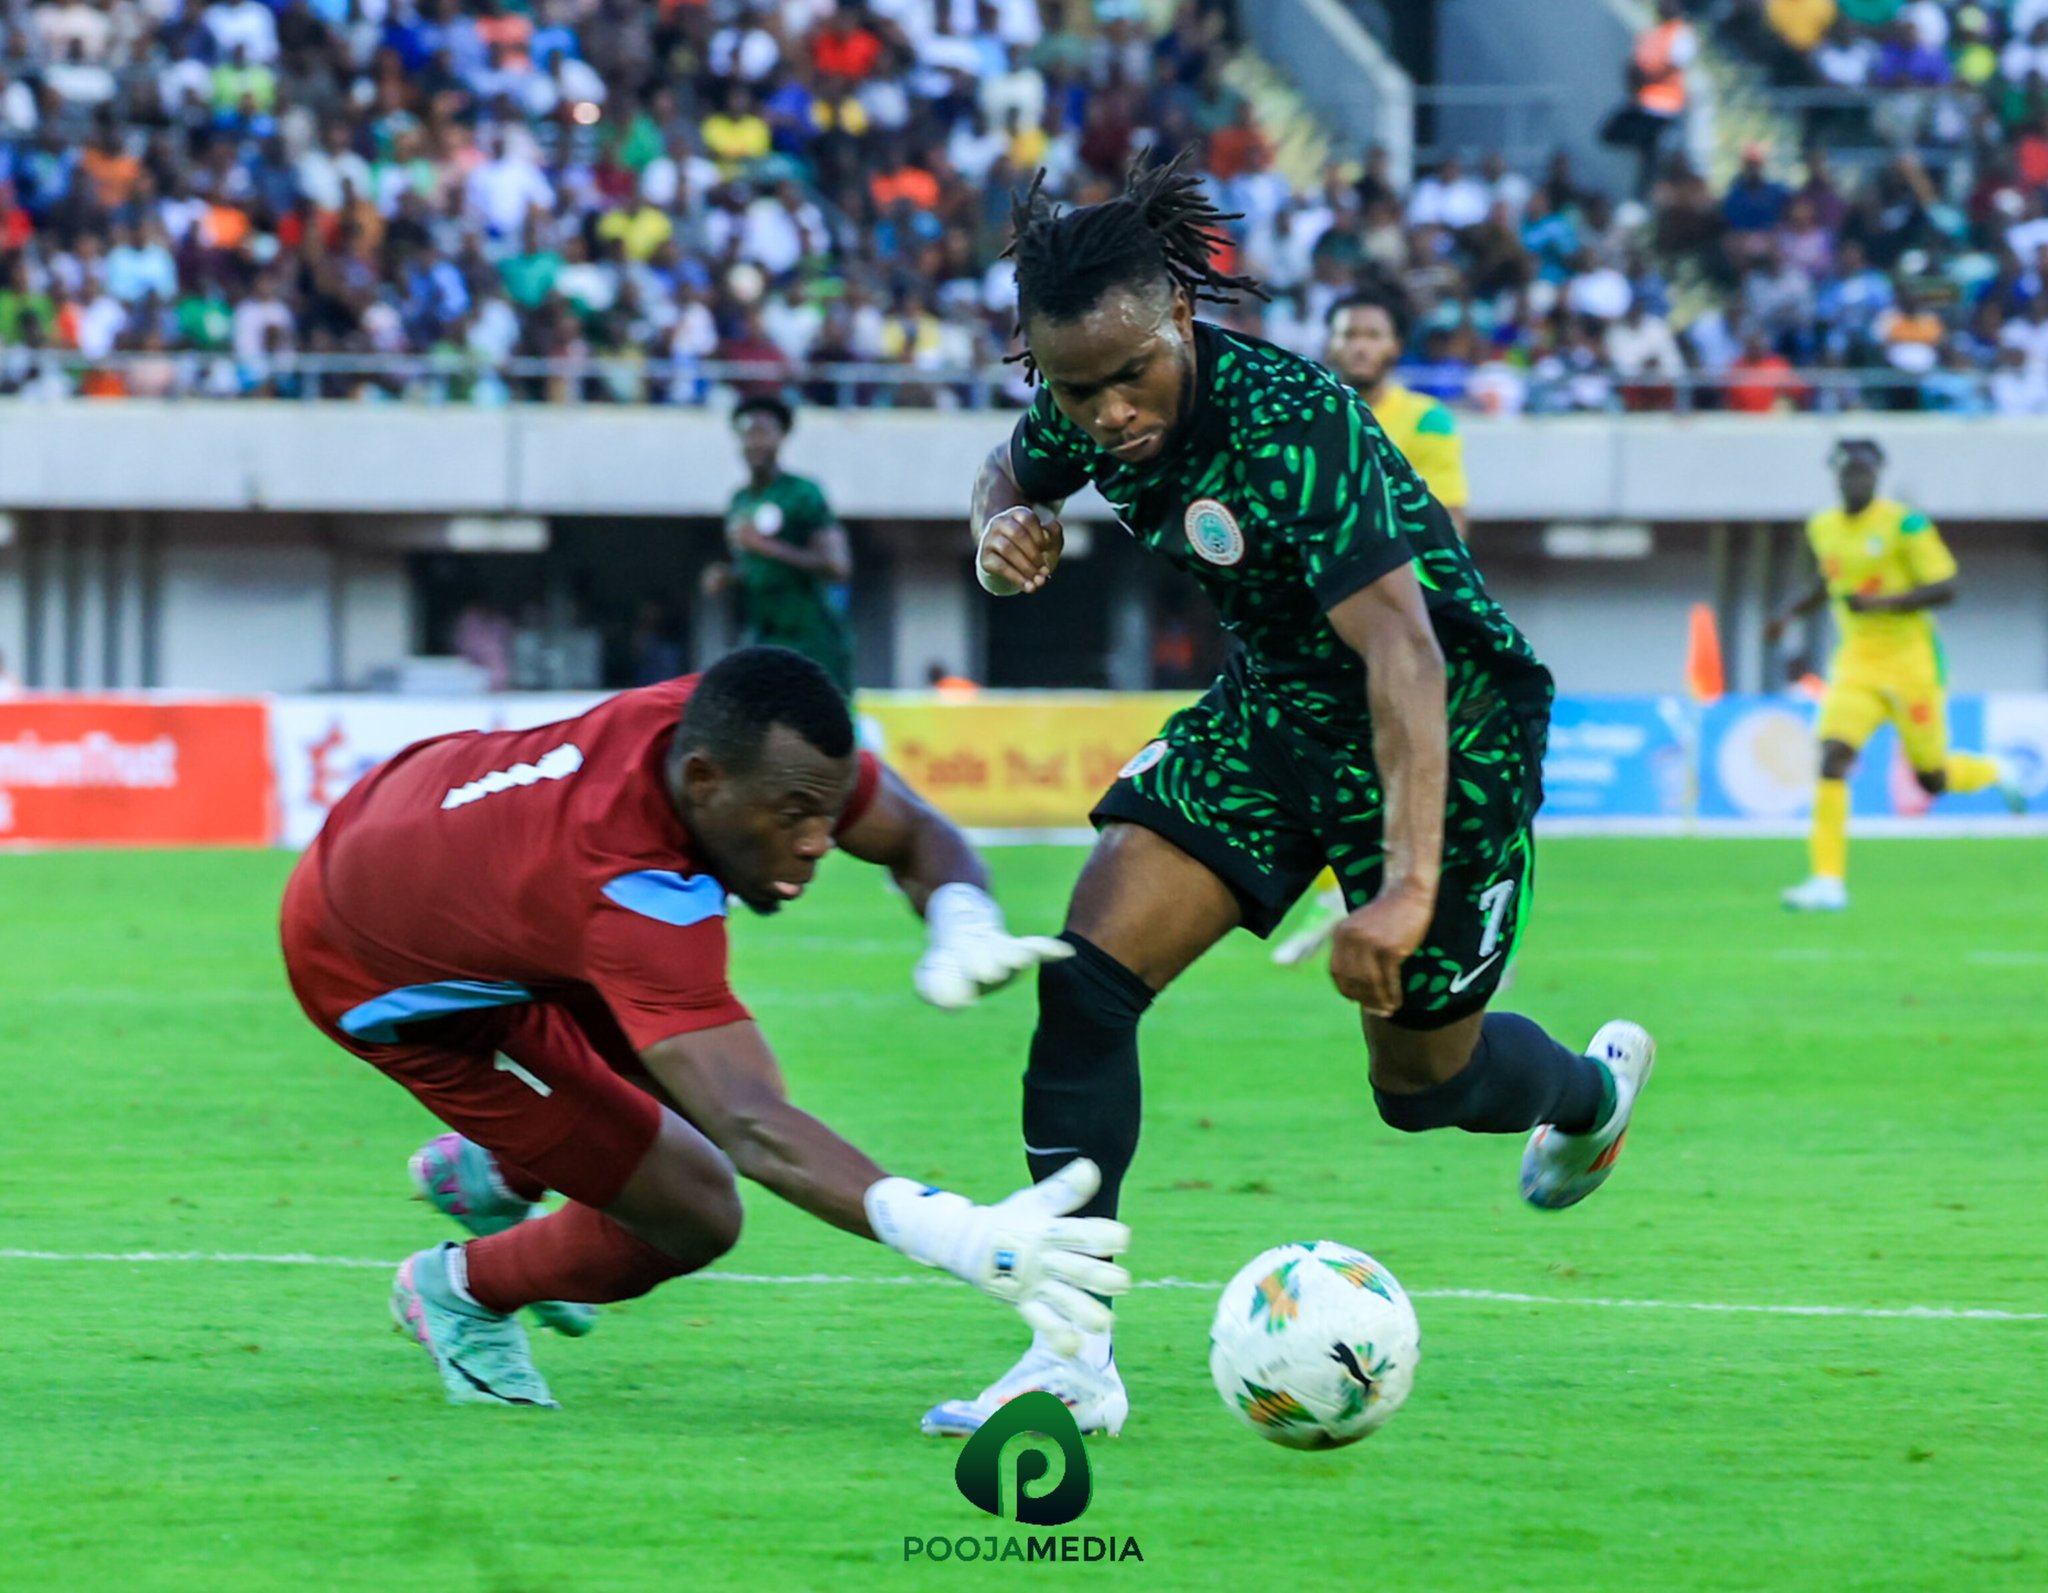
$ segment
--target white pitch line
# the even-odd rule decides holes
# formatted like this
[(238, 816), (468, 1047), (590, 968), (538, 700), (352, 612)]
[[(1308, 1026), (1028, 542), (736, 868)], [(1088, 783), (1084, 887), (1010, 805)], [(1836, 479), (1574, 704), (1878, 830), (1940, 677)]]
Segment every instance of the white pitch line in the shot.
[(142, 1264), (171, 1263), (262, 1264), (362, 1269), (393, 1269), (400, 1263), (393, 1261), (296, 1253), (177, 1252), (92, 1252), (74, 1253), (21, 1249), (0, 1249), (0, 1260), (87, 1263)]
[[(1412, 1298), (1490, 1303), (1878, 1320), (2048, 1322), (2048, 1312), (2019, 1312), (1988, 1308), (1921, 1306), (1878, 1308), (1831, 1305), (1652, 1300), (1610, 1297), (1573, 1297), (1510, 1291), (1453, 1288), (1408, 1291)], [(255, 1264), (373, 1270), (396, 1268), (398, 1261), (301, 1253), (181, 1252), (64, 1252), (0, 1248), (0, 1261), (121, 1264)], [(750, 1285), (858, 1287), (945, 1286), (954, 1280), (930, 1275), (866, 1276), (818, 1273), (786, 1275), (706, 1270), (691, 1276), (700, 1281)], [(1221, 1291), (1222, 1282), (1170, 1277), (1138, 1280), (1137, 1289)]]

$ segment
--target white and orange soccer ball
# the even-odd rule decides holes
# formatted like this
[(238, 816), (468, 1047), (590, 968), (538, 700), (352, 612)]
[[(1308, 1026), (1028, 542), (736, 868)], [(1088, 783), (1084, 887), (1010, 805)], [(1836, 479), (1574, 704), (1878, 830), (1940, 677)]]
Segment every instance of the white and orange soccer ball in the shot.
[(1295, 1449), (1326, 1449), (1354, 1443), (1372, 1434), (1398, 1410), (1410, 1392), (1420, 1352), (1420, 1330), (1412, 1304), (1391, 1272), (1364, 1252), (1331, 1240), (1270, 1248), (1243, 1267), (1223, 1290), (1211, 1335), (1210, 1372), (1225, 1405), (1264, 1439)]

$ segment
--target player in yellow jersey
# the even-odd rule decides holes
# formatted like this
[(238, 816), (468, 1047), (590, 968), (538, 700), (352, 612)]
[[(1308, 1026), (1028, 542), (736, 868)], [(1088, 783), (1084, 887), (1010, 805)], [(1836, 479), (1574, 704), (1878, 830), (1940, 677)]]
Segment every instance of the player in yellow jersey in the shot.
[(1821, 769), (1813, 810), (1810, 878), (1782, 893), (1785, 906), (1799, 911), (1839, 911), (1847, 907), (1846, 873), (1850, 775), (1864, 742), (1887, 720), (1894, 724), (1917, 781), (1931, 795), (1971, 792), (1997, 786), (2016, 810), (2025, 800), (1995, 758), (1948, 749), (1944, 661), (1932, 611), (1955, 600), (1958, 565), (1928, 516), (1875, 493), (1885, 454), (1874, 440), (1844, 440), (1832, 453), (1842, 503), (1811, 518), (1806, 532), (1820, 575), (1813, 589), (1766, 627), (1766, 639), (1775, 645), (1791, 621), (1831, 601), (1838, 640), (1820, 713)]
[(1325, 363), (1364, 398), (1382, 428), (1414, 467), (1435, 498), (1448, 510), (1462, 538), (1466, 536), (1468, 491), (1463, 458), (1463, 442), (1454, 413), (1440, 401), (1415, 392), (1393, 380), (1392, 372), (1402, 353), (1409, 329), (1406, 307), (1391, 294), (1362, 293), (1340, 301), (1330, 312)]
[[(1325, 363), (1366, 401), (1384, 432), (1408, 459), (1438, 502), (1446, 508), (1461, 538), (1466, 537), (1468, 493), (1461, 436), (1454, 413), (1440, 401), (1412, 391), (1391, 379), (1409, 332), (1407, 308), (1395, 295), (1367, 292), (1337, 302), (1330, 312)], [(1326, 868), (1314, 884), (1313, 920), (1275, 947), (1271, 960), (1285, 967), (1304, 961), (1327, 941), (1348, 910), (1334, 872)]]

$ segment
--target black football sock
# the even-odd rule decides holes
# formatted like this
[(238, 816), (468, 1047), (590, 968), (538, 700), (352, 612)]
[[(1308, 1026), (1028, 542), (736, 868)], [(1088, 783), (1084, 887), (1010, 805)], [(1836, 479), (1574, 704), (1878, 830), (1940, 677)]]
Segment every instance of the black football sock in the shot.
[(1102, 1188), (1076, 1215), (1115, 1216), (1122, 1181), (1135, 1154), (1142, 1106), (1136, 1029), (1154, 994), (1140, 977), (1081, 936), (1069, 931), (1060, 937), (1076, 949), (1072, 959), (1042, 965), (1039, 971), (1039, 1018), (1024, 1079), (1023, 1127), (1032, 1180), (1043, 1180), (1077, 1156), (1086, 1155), (1101, 1168)]
[(1612, 1077), (1604, 1066), (1555, 1042), (1538, 1024), (1518, 1014), (1487, 1014), (1470, 1060), (1462, 1070), (1445, 1081), (1411, 1094), (1373, 1090), (1381, 1116), (1390, 1126), (1410, 1133), (1451, 1126), (1475, 1133), (1516, 1133), (1547, 1123), (1566, 1133), (1584, 1133), (1603, 1122), (1613, 1106)]

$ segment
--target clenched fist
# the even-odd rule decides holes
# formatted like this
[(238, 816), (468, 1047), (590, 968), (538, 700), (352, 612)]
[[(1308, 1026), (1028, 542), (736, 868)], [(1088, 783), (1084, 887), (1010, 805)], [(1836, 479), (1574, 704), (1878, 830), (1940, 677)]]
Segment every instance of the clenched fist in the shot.
[(1388, 1017), (1403, 1005), (1402, 966), (1423, 942), (1435, 912), (1434, 890), (1387, 890), (1340, 922), (1333, 932), (1330, 973), (1340, 993), (1374, 1016)]
[(1063, 551), (1064, 533), (1059, 519), (1051, 511), (1022, 505), (991, 516), (980, 534), (976, 563), (977, 578), (984, 589), (996, 596), (1034, 593), (1047, 583)]

